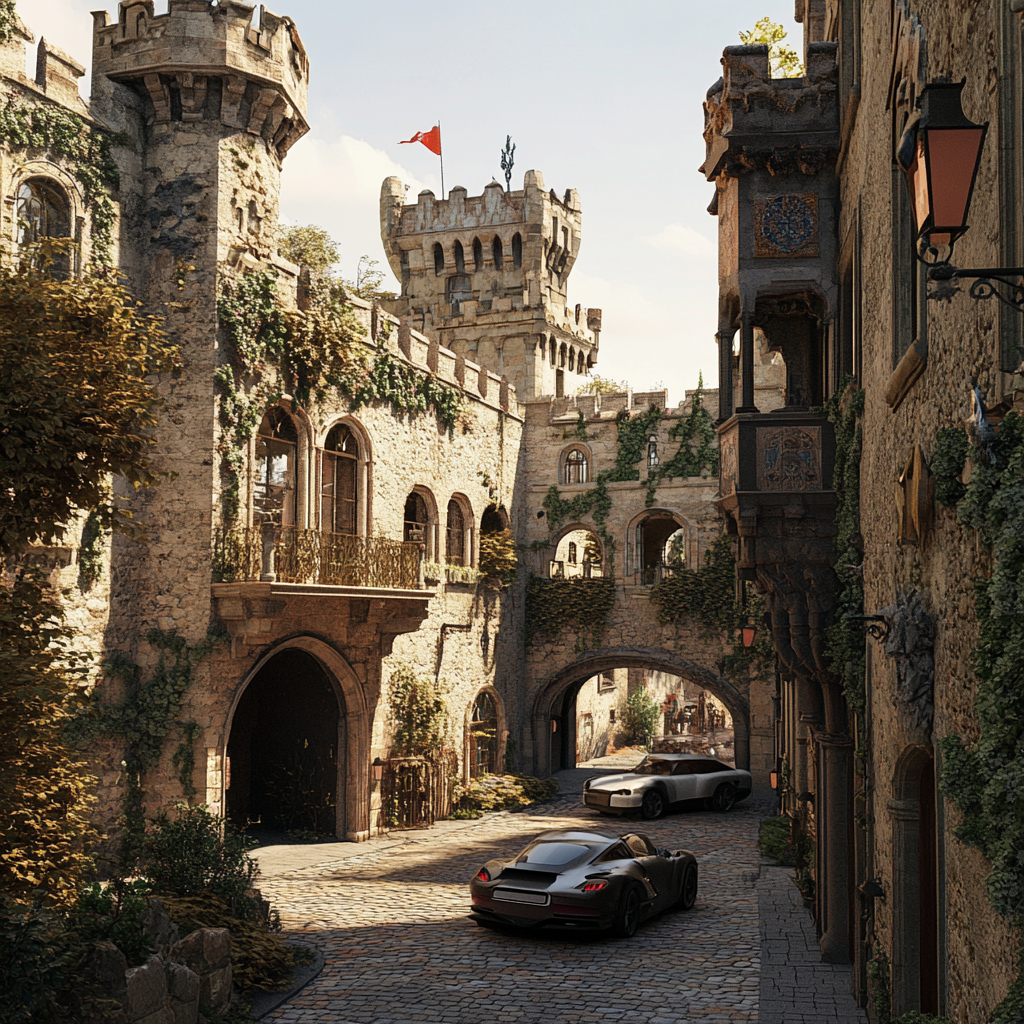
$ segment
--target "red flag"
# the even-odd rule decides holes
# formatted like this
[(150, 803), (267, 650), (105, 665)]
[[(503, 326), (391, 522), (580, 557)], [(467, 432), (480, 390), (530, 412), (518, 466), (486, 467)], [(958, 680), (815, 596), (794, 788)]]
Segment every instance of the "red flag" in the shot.
[(440, 129), (438, 125), (425, 133), (417, 132), (410, 140), (400, 140), (400, 144), (404, 144), (420, 142), (436, 155), (441, 155), (441, 150)]

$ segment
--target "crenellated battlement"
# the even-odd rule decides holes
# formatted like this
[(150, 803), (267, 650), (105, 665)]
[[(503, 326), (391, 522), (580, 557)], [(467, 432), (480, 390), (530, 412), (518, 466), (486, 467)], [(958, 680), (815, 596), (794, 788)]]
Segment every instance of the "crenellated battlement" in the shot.
[(293, 22), (267, 11), (262, 5), (253, 6), (233, 0), (169, 0), (168, 14), (155, 16), (153, 0), (120, 0), (116, 21), (111, 24), (107, 11), (94, 12), (93, 77), (143, 85), (152, 105), (152, 117), (156, 123), (176, 121), (216, 121), (263, 137), (280, 159), (307, 130), (306, 111), (309, 66), (306, 52)]

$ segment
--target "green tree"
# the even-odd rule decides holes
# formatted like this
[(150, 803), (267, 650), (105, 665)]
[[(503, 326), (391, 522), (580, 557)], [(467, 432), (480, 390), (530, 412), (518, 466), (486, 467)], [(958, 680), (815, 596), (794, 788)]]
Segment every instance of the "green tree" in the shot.
[(739, 31), (739, 38), (744, 45), (768, 45), (771, 74), (773, 78), (788, 78), (801, 77), (805, 72), (804, 66), (797, 52), (783, 43), (788, 34), (781, 24), (773, 22), (766, 16), (757, 21), (750, 32)]
[(280, 253), (287, 259), (301, 266), (306, 267), (315, 275), (328, 275), (332, 266), (338, 263), (337, 244), (324, 228), (314, 225), (285, 227), (281, 230)]
[(154, 484), (161, 475), (151, 466), (152, 428), (164, 403), (151, 377), (177, 368), (178, 350), (164, 335), (160, 318), (142, 313), (133, 298), (110, 276), (94, 272), (78, 279), (58, 280), (47, 271), (54, 252), (43, 248), (19, 263), (0, 267), (0, 476), (0, 555), (12, 553), (31, 543), (49, 543), (61, 534), (77, 511), (94, 511), (101, 527), (131, 528), (131, 514), (110, 491), (109, 480), (115, 474), (137, 489)]
[(358, 261), (355, 280), (346, 279), (343, 283), (346, 291), (371, 301), (376, 301), (396, 298), (394, 292), (380, 288), (386, 277), (384, 272), (377, 269), (379, 262), (364, 254)]
[(586, 382), (577, 389), (577, 394), (606, 394), (623, 393), (629, 389), (629, 384), (598, 375), (593, 375)]
[(651, 747), (661, 713), (660, 706), (652, 699), (645, 686), (639, 686), (627, 699), (622, 721), (624, 739), (628, 743), (646, 748)]

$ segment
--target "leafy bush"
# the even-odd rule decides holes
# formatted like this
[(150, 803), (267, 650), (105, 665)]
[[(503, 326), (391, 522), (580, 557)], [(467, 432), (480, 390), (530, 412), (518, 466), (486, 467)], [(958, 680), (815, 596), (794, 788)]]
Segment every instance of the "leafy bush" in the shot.
[(399, 665), (391, 675), (389, 686), (389, 703), (397, 727), (392, 743), (392, 755), (414, 756), (423, 754), (439, 745), (445, 714), (445, 705), (432, 680), (425, 676), (418, 676), (409, 665)]
[(76, 905), (69, 914), (69, 926), (77, 942), (87, 944), (103, 941), (112, 941), (124, 954), (130, 966), (140, 966), (146, 962), (150, 953), (149, 941), (143, 930), (143, 916), (148, 906), (149, 883), (141, 880), (132, 882), (118, 880), (108, 885), (94, 883), (81, 890)]
[(484, 576), (498, 580), (503, 586), (515, 581), (518, 575), (518, 558), (515, 543), (510, 531), (506, 529), (481, 535), (479, 545), (479, 569)]
[(176, 809), (177, 817), (172, 820), (162, 812), (147, 830), (140, 860), (140, 871), (151, 881), (154, 893), (163, 896), (187, 896), (214, 894), (232, 903), (249, 899), (259, 873), (258, 864), (248, 855), (249, 841), (204, 807), (179, 804)]
[(780, 865), (790, 866), (794, 863), (793, 846), (791, 839), (792, 823), (790, 818), (785, 815), (775, 815), (762, 820), (759, 830), (758, 848), (762, 856), (776, 860)]
[(554, 778), (540, 779), (528, 776), (507, 774), (509, 775), (485, 775), (472, 779), (468, 783), (456, 787), (454, 794), (458, 801), (458, 805), (452, 817), (476, 817), (483, 811), (498, 810), (528, 806), (548, 800), (558, 791), (558, 782)]
[(20, 903), (0, 893), (0, 1020), (7, 1024), (22, 1024), (49, 1019), (55, 1009), (54, 1001), (65, 980), (69, 954), (64, 928), (58, 914), (37, 902), (31, 905)]
[(652, 699), (645, 687), (640, 686), (628, 696), (622, 720), (622, 735), (625, 743), (646, 748), (651, 746), (657, 725), (662, 716), (660, 705)]

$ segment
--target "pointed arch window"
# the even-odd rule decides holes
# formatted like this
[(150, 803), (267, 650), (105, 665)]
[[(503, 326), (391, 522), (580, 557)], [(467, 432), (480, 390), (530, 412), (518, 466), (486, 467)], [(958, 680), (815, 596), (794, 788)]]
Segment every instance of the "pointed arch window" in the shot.
[(321, 498), (321, 529), (325, 532), (355, 536), (357, 531), (358, 483), (358, 446), (356, 437), (347, 426), (338, 423), (328, 434), (323, 451)]
[(566, 367), (568, 349), (566, 344), (562, 342), (559, 352), (559, 366), (563, 368)]
[(405, 504), (403, 537), (406, 542), (425, 542), (426, 538), (429, 516), (426, 501), (422, 495), (414, 491), (409, 494)]
[(254, 493), (254, 511), (257, 521), (278, 523), (283, 526), (296, 525), (296, 466), (298, 435), (293, 418), (276, 405), (265, 413), (257, 433), (256, 444), (256, 467)]
[(456, 274), (462, 275), (466, 274), (465, 265), (464, 250), (461, 242), (456, 239), (454, 246), (454, 255), (456, 270)]
[(518, 232), (513, 235), (511, 245), (512, 249), (513, 265), (515, 269), (520, 269), (522, 265), (522, 240), (521, 236)]
[(556, 366), (556, 342), (554, 337), (549, 338), (549, 360), (552, 367)]
[(589, 482), (589, 461), (586, 451), (580, 448), (572, 448), (566, 455), (564, 465), (564, 482), (568, 484), (580, 484)]
[(497, 769), (498, 740), (498, 720), (497, 711), (492, 697), (486, 692), (479, 695), (472, 708), (469, 735), (469, 770), (472, 778), (492, 773)]
[(574, 372), (576, 369), (576, 353), (574, 347), (570, 347), (569, 352), (568, 368), (570, 372)]
[(466, 564), (466, 539), (465, 520), (462, 509), (458, 501), (453, 499), (448, 502), (446, 529), (446, 548), (445, 555), (447, 564), (461, 566)]
[(440, 243), (435, 243), (433, 251), (435, 275), (440, 276), (444, 275), (445, 263), (443, 248)]
[[(55, 183), (43, 178), (33, 178), (24, 182), (18, 189), (16, 214), (17, 220), (17, 240), (19, 245), (30, 245), (48, 239), (71, 238), (71, 217), (70, 204), (64, 191)], [(53, 254), (53, 274), (58, 277), (67, 277), (71, 266), (71, 255), (68, 251)]]
[(474, 271), (478, 272), (483, 269), (483, 247), (478, 237), (474, 238), (472, 247), (473, 253)]
[(498, 236), (495, 236), (492, 243), (492, 250), (493, 262), (496, 269), (503, 269), (503, 262), (504, 258), (503, 247), (501, 240)]

